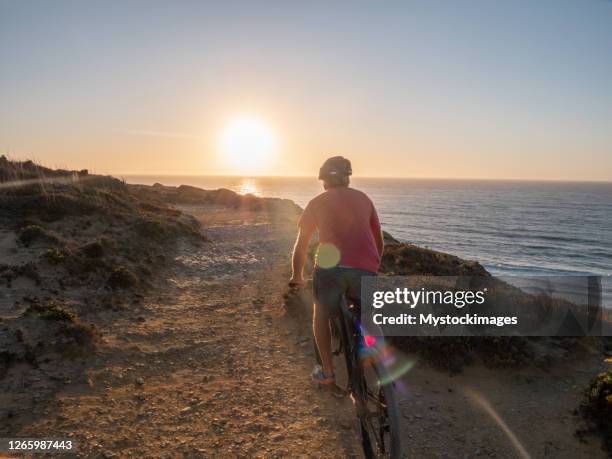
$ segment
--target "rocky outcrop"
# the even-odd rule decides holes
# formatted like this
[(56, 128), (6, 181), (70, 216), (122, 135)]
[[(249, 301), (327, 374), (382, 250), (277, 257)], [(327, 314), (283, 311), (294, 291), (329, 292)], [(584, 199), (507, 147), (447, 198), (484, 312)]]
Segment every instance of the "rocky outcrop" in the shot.
[(175, 187), (156, 184), (151, 187), (143, 185), (129, 185), (134, 193), (143, 195), (150, 199), (157, 199), (164, 203), (182, 205), (213, 204), (227, 207), (244, 209), (244, 210), (265, 212), (277, 218), (296, 219), (300, 214), (302, 209), (292, 201), (288, 199), (258, 197), (251, 194), (242, 195), (228, 189), (207, 190), (187, 185), (182, 185)]
[(390, 275), (428, 275), (451, 276), (491, 276), (478, 262), (464, 260), (456, 256), (421, 247), (412, 244), (402, 243), (394, 240), (390, 243), (386, 243), (384, 252), (381, 263), (381, 272)]

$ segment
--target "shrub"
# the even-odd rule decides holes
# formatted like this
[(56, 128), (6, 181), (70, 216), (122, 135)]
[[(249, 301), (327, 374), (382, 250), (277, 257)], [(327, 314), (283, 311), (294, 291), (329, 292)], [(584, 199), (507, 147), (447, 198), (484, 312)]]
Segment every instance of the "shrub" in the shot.
[(608, 370), (599, 374), (593, 378), (586, 389), (583, 401), (581, 405), (581, 410), (584, 416), (589, 420), (599, 429), (603, 436), (604, 444), (610, 453), (612, 453), (612, 370)]
[(99, 333), (93, 325), (81, 323), (79, 320), (74, 322), (64, 322), (58, 330), (56, 334), (57, 340), (55, 344), (56, 350), (67, 357), (76, 357), (85, 355), (94, 350)]
[(15, 354), (7, 351), (0, 351), (0, 381), (5, 376), (9, 368), (15, 359)]
[(138, 235), (143, 238), (150, 239), (156, 241), (162, 241), (168, 237), (170, 233), (168, 227), (159, 221), (142, 219), (139, 222), (135, 224), (135, 230)]
[(43, 253), (41, 257), (46, 260), (53, 264), (59, 264), (63, 262), (66, 258), (66, 253), (62, 250), (55, 248), (50, 248)]
[(483, 361), (488, 367), (514, 367), (524, 365), (532, 359), (532, 352), (529, 348), (529, 341), (522, 337), (501, 337), (488, 337), (472, 338), (476, 341), (476, 346)]
[(14, 266), (10, 266), (4, 265), (0, 266), (0, 279), (4, 279), (8, 287), (10, 288), (12, 281), (20, 277), (24, 277), (30, 279), (36, 283), (36, 285), (41, 285), (42, 280), (37, 270), (36, 266), (33, 262), (29, 262), (22, 265)]
[(471, 337), (453, 337), (407, 336), (390, 337), (390, 341), (400, 349), (415, 353), (421, 358), (427, 361), (436, 367), (448, 370), (452, 373), (461, 371), (464, 366), (473, 360), (474, 356), (476, 341)]
[(19, 235), (19, 239), (22, 244), (26, 246), (30, 246), (34, 242), (38, 242), (57, 243), (59, 239), (54, 235), (46, 230), (42, 227), (38, 225), (27, 225), (21, 229)]
[(33, 315), (46, 320), (50, 320), (68, 322), (73, 322), (75, 318), (74, 313), (64, 308), (64, 304), (56, 300), (49, 300), (45, 302), (41, 302), (35, 298), (25, 312), (26, 315)]
[(100, 258), (104, 256), (105, 252), (105, 248), (101, 241), (94, 241), (84, 245), (80, 247), (79, 251), (89, 258)]
[(114, 289), (120, 288), (125, 289), (133, 287), (137, 285), (138, 281), (136, 277), (130, 270), (123, 266), (118, 267), (114, 268), (107, 282), (110, 287)]

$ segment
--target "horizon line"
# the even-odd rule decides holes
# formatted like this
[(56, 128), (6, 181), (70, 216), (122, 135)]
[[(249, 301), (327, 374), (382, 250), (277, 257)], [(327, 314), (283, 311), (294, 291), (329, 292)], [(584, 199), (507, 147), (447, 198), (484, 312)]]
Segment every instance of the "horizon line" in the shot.
[[(603, 180), (597, 179), (547, 178), (506, 178), (494, 177), (490, 178), (476, 177), (459, 177), (423, 176), (419, 177), (411, 176), (358, 176), (352, 176), (361, 179), (394, 180), (431, 180), (452, 181), (497, 182), (569, 183), (612, 184), (612, 178)], [(112, 172), (96, 170), (96, 168), (86, 168), (90, 174), (112, 176), (120, 178), (127, 177), (201, 177), (228, 178), (315, 178), (316, 174), (293, 174), (289, 175), (261, 174), (199, 173), (186, 173), (124, 172)], [(19, 158), (6, 153), (0, 152), (0, 156), (4, 156), (11, 161), (31, 161), (40, 166), (55, 169), (73, 170), (71, 167), (64, 164), (60, 165), (56, 164), (54, 165), (46, 164), (34, 157), (27, 159)]]
[[(539, 182), (562, 183), (581, 183), (604, 184), (612, 184), (612, 179), (608, 180), (568, 179), (562, 178), (558, 179), (538, 178), (497, 178), (465, 177), (439, 177), (431, 176), (425, 177), (403, 176), (352, 176), (352, 178), (360, 179), (395, 180), (430, 180), (453, 181), (471, 181), (494, 182)], [(123, 178), (124, 177), (200, 177), (223, 178), (242, 178), (246, 179), (267, 178), (279, 178), (288, 179), (295, 178), (304, 179), (311, 178), (316, 181), (316, 175), (265, 175), (261, 174), (257, 175), (253, 174), (192, 174), (170, 173), (109, 173), (109, 175)]]

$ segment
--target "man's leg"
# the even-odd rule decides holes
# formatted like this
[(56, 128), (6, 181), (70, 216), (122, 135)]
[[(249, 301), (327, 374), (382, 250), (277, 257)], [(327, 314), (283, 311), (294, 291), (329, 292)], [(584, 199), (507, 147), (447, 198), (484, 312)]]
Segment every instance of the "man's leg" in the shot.
[(313, 332), (324, 372), (326, 377), (332, 377), (333, 373), (332, 355), (331, 348), (331, 334), (329, 316), (325, 308), (315, 302), (313, 309)]

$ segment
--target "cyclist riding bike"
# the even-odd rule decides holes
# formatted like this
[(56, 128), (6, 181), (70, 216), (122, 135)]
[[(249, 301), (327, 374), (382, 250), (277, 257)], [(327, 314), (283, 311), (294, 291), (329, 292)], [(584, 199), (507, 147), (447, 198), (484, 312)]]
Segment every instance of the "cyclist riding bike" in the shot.
[(360, 305), (361, 283), (362, 276), (374, 276), (379, 269), (383, 248), (383, 237), (377, 212), (371, 200), (365, 193), (349, 187), (352, 171), (350, 161), (340, 156), (328, 158), (320, 169), (318, 178), (323, 181), (324, 192), (317, 196), (308, 203), (298, 223), (299, 230), (293, 253), (291, 285), (299, 287), (305, 287), (303, 272), (310, 241), (314, 233), (318, 232), (318, 245), (313, 278), (313, 295), (315, 300), (313, 308), (313, 331), (322, 366), (314, 371), (312, 377), (321, 386), (333, 387), (335, 383), (332, 360), (330, 320), (340, 313), (341, 303), (345, 297), (351, 304)]

